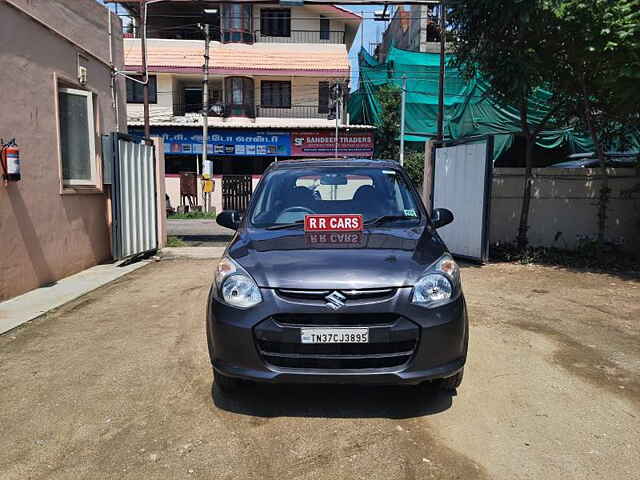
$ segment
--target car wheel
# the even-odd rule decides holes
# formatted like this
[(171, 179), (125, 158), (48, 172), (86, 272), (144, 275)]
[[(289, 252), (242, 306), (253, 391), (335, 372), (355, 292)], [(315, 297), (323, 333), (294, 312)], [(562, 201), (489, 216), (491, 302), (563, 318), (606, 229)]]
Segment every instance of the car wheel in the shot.
[(463, 377), (464, 369), (461, 370), (453, 376), (441, 379), (439, 383), (439, 387), (443, 390), (452, 391), (457, 389), (461, 385)]
[(231, 393), (237, 390), (241, 384), (241, 380), (236, 378), (230, 377), (222, 374), (214, 370), (214, 385), (217, 385), (223, 392), (227, 393)]

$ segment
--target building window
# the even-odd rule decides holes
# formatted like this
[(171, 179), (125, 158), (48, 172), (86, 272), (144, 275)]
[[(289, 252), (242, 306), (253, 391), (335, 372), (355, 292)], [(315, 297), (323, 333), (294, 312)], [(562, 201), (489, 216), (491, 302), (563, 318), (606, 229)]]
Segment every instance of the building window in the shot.
[(291, 82), (287, 81), (261, 81), (261, 106), (268, 108), (291, 108)]
[(319, 82), (319, 91), (318, 95), (319, 101), (318, 113), (323, 114), (329, 114), (330, 92), (330, 82)]
[(255, 116), (254, 101), (254, 86), (252, 78), (242, 77), (227, 77), (225, 80), (225, 114), (233, 116), (247, 116), (252, 118)]
[(291, 33), (291, 18), (290, 9), (261, 9), (261, 35), (265, 36), (284, 37), (290, 37)]
[[(127, 78), (126, 81), (127, 99), (127, 103), (144, 103), (144, 85), (140, 83)], [(156, 76), (150, 75), (149, 78), (149, 103), (157, 104), (157, 80)], [(143, 81), (145, 77), (141, 76), (131, 76), (137, 80)]]
[(330, 40), (330, 22), (329, 18), (322, 16), (320, 16), (320, 40)]
[(83, 185), (96, 186), (96, 162), (95, 147), (96, 135), (94, 118), (93, 97), (92, 92), (68, 88), (59, 88), (58, 93), (59, 125), (59, 138), (62, 169), (63, 183), (70, 186)]
[(223, 4), (223, 16), (222, 20), (223, 32), (223, 41), (233, 43), (252, 43), (253, 39), (252, 24), (252, 5), (248, 4), (233, 3)]

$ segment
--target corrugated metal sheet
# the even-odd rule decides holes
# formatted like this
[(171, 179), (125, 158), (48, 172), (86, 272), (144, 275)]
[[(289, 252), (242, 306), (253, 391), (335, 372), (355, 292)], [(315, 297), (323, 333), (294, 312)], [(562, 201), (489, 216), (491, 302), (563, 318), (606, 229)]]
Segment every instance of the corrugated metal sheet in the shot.
[(157, 237), (156, 178), (154, 151), (153, 146), (145, 143), (138, 143), (127, 137), (117, 134), (112, 135), (114, 148), (113, 163), (114, 174), (112, 191), (113, 217), (113, 256), (117, 259), (125, 258), (145, 252), (156, 249), (158, 245)]
[(437, 230), (452, 254), (484, 262), (488, 260), (488, 215), (490, 188), (489, 176), (491, 163), (491, 142), (484, 141), (480, 143), (468, 143), (437, 148), (435, 154), (433, 201), (434, 208), (448, 208), (454, 215), (454, 222)]

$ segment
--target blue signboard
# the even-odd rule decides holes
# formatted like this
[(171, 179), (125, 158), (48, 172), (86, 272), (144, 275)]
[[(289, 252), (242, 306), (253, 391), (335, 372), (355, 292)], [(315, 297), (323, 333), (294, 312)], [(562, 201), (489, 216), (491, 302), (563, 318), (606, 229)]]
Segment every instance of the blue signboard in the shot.
[[(215, 130), (211, 129), (208, 136), (208, 155), (213, 156), (291, 156), (291, 141), (289, 132), (270, 132), (247, 130)], [(202, 154), (202, 129), (186, 128), (154, 127), (151, 132), (152, 136), (161, 136), (164, 140), (165, 154)], [(142, 132), (138, 128), (131, 132), (131, 136), (141, 136)]]

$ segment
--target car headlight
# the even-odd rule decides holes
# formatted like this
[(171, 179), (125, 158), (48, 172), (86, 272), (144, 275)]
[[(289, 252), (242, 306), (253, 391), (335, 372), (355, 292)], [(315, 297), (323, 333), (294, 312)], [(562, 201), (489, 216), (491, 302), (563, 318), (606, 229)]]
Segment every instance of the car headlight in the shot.
[(460, 286), (460, 282), (459, 267), (449, 254), (445, 254), (428, 269), (426, 274), (419, 278), (414, 287), (412, 298), (412, 303), (424, 306), (436, 306), (445, 302), (454, 296), (455, 292)]
[(218, 264), (215, 275), (215, 282), (218, 295), (224, 302), (231, 306), (244, 309), (250, 308), (258, 304), (263, 300), (258, 286), (248, 273), (238, 264), (228, 257), (224, 257)]

